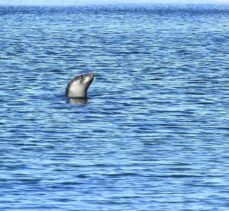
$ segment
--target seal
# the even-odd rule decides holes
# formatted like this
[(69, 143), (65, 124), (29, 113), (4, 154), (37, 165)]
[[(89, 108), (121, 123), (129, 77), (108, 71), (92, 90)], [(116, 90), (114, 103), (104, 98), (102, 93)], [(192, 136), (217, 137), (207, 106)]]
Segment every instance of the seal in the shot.
[(69, 98), (87, 98), (87, 91), (94, 78), (94, 74), (92, 73), (86, 73), (88, 74), (83, 74), (75, 77), (71, 80), (70, 81), (67, 85), (65, 95)]

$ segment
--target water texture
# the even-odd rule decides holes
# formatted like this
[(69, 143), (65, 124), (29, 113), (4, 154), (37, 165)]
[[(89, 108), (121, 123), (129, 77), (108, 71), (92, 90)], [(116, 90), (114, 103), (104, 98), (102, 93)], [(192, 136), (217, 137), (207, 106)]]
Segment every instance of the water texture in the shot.
[[(130, 7), (126, 6), (120, 7), (77, 8), (29, 7), (0, 7), (0, 131), (0, 210), (81, 210), (86, 211), (119, 210), (190, 210), (228, 210), (229, 178), (229, 20), (229, 8), (212, 6), (184, 7)], [(86, 104), (70, 104), (64, 95), (66, 84), (73, 76), (89, 71), (95, 72), (95, 79), (89, 90), (89, 98)]]

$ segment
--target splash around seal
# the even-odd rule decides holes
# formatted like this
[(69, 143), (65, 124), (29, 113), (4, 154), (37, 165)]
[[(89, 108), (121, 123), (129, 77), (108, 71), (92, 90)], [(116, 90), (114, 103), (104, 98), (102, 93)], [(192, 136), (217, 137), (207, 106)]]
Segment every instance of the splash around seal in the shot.
[(90, 73), (83, 74), (75, 77), (67, 84), (66, 91), (65, 93), (66, 97), (71, 98), (87, 98), (87, 91), (92, 82), (93, 82), (94, 78), (94, 74), (90, 72)]

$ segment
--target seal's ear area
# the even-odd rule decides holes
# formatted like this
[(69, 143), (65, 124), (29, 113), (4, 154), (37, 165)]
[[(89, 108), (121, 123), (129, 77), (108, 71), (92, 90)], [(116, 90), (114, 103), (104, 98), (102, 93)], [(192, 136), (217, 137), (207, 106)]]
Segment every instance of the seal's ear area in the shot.
[(73, 81), (75, 80), (79, 80), (83, 79), (83, 75), (80, 75), (75, 77), (71, 80)]

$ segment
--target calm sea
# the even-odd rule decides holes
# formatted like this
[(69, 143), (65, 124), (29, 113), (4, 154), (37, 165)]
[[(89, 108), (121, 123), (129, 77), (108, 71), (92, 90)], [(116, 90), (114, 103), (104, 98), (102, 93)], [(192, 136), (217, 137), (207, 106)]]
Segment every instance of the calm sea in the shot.
[[(199, 6), (186, 6), (118, 5), (120, 6), (83, 7), (0, 7), (0, 210), (34, 210), (127, 211), (164, 211), (169, 210), (204, 211), (229, 210), (229, 178), (229, 7), (205, 5)], [(70, 104), (64, 95), (66, 84), (73, 76), (89, 71), (95, 72), (95, 79), (89, 90), (89, 100), (82, 104)]]

